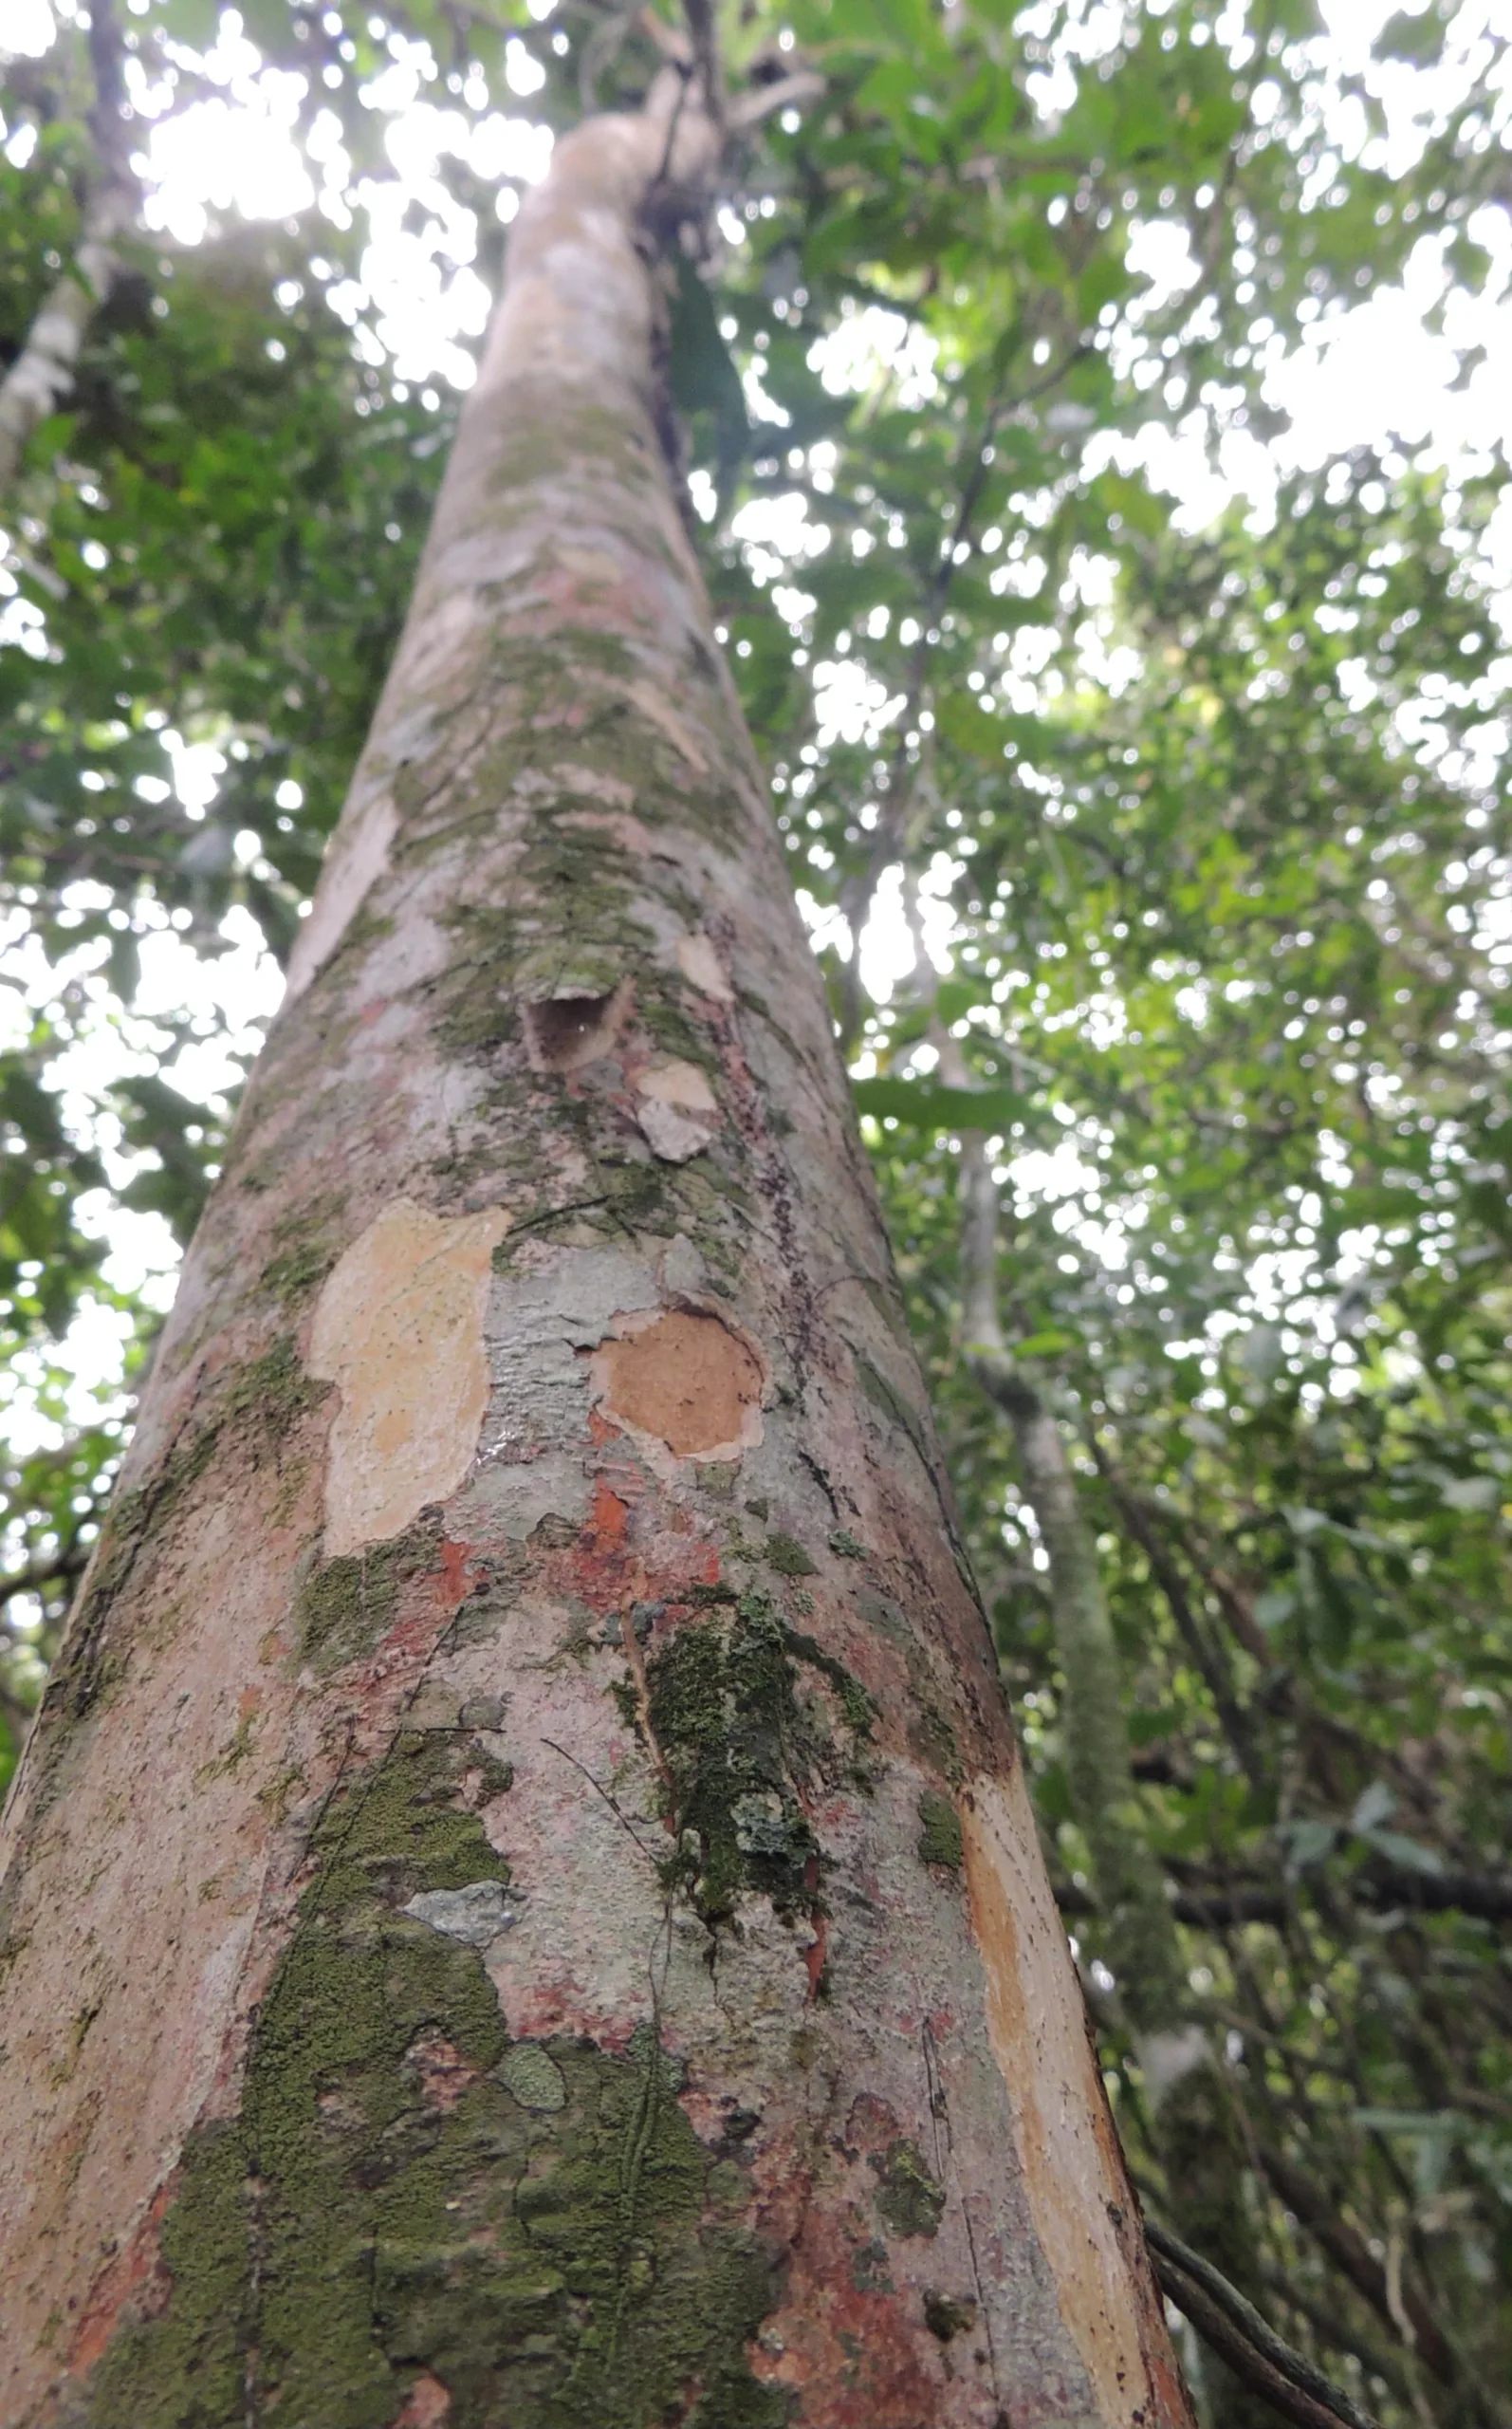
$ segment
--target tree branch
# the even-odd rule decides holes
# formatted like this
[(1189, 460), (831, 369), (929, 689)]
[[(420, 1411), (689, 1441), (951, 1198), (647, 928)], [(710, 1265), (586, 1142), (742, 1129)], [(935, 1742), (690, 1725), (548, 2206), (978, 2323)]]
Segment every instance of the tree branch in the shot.
[[(1119, 1664), (1094, 1541), (1088, 1528), (1057, 1418), (1032, 1379), (1023, 1374), (1004, 1337), (998, 1290), (998, 1193), (984, 1134), (975, 1130), (963, 1133), (960, 1155), (960, 1252), (965, 1364), (981, 1388), (1006, 1415), (1013, 1428), (1023, 1483), (1048, 1555), (1052, 1625), (1063, 1678), (1066, 1756), (1074, 1810), (1088, 1842), (1108, 1932), (1108, 1955), (1132, 2023), (1139, 2033), (1169, 2034), (1190, 2023), (1190, 1999), (1161, 1873), (1142, 1824), (1130, 1766)], [(952, 1087), (969, 1090), (974, 1083), (958, 1044), (936, 1016), (931, 1029), (942, 1078)], [(906, 897), (917, 958), (930, 971), (913, 893)]]
[[(1460, 1913), (1491, 1922), (1512, 1919), (1512, 1876), (1478, 1875), (1457, 1870), (1429, 1875), (1374, 1862), (1348, 1882), (1352, 1895), (1377, 1914), (1399, 1906), (1414, 1912)], [(1169, 1900), (1175, 1919), (1193, 1928), (1212, 1930), (1256, 1922), (1283, 1927), (1294, 1903), (1282, 1890), (1263, 1884), (1207, 1889), (1189, 1884)], [(1057, 1887), (1057, 1901), (1063, 1914), (1091, 1916), (1099, 1910), (1092, 1893), (1067, 1883)]]
[(841, 1046), (850, 1046), (859, 1026), (859, 939), (883, 872), (904, 843), (914, 793), (913, 786), (905, 782), (908, 732), (913, 728), (922, 704), (933, 647), (928, 636), (945, 610), (956, 568), (956, 551), (968, 538), (991, 468), (996, 435), (1005, 419), (1058, 385), (1090, 348), (1079, 339), (1043, 376), (1011, 397), (1000, 391), (986, 405), (979, 436), (973, 444), (957, 510), (918, 613), (920, 634), (912, 658), (904, 708), (898, 719), (888, 788), (864, 866), (841, 890), (839, 906), (852, 935), (852, 957), (846, 974), (841, 1027)]
[(801, 107), (822, 99), (829, 89), (823, 77), (813, 70), (799, 70), (775, 81), (752, 86), (727, 103), (725, 115), (727, 123), (734, 133), (748, 133), (776, 112), (790, 106)]
[[(1263, 2142), (1258, 2150), (1261, 2164), (1275, 2192), (1386, 2326), (1401, 2337), (1402, 2324), (1392, 2308), (1385, 2266), (1342, 2216), (1332, 2190), (1313, 2168), (1305, 2167)], [(1458, 2376), (1451, 2353), (1429, 2308), (1415, 2288), (1403, 2284), (1399, 2305), (1412, 2332), (1418, 2356), (1443, 2385), (1453, 2385)]]
[(38, 1564), (0, 1577), (0, 1607), (18, 1595), (44, 1591), (50, 1585), (81, 1576), (87, 1564), (88, 1551), (83, 1550), (64, 1552), (53, 1561)]
[(135, 199), (120, 113), (122, 86), (120, 37), (107, 0), (91, 0), (88, 45), (94, 92), (88, 119), (101, 172), (86, 193), (83, 232), (72, 265), (53, 285), (33, 320), (21, 349), (0, 384), (0, 496), (11, 488), (32, 433), (71, 389), (85, 332), (96, 311), (107, 301), (120, 271), (114, 246), (130, 220)]
[(1123, 1521), (1144, 1553), (1182, 1639), (1206, 1683), (1236, 1757), (1252, 1787), (1261, 1791), (1266, 1785), (1249, 1718), (1238, 1702), (1226, 1670), (1198, 1621), (1178, 1568), (1155, 1532), (1142, 1505), (1124, 1486), (1094, 1437), (1091, 1448)]
[(1160, 2287), (1239, 2380), (1300, 2429), (1379, 2429), (1378, 2421), (1272, 2328), (1263, 2316), (1219, 2271), (1171, 2232), (1147, 2216), (1143, 2225)]

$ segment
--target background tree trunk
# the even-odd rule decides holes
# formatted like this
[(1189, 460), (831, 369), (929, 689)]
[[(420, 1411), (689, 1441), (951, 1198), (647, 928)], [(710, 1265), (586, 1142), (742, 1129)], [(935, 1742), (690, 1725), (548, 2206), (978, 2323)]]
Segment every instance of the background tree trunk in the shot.
[[(1163, 2173), (1165, 2198), (1184, 2235), (1248, 2298), (1262, 2292), (1252, 2220), (1245, 2205), (1246, 2143), (1238, 2101), (1192, 1996), (1176, 1927), (1133, 1773), (1118, 1646), (1102, 1586), (1097, 1549), (1055, 1411), (1007, 1348), (998, 1297), (999, 1211), (997, 1187), (984, 1134), (970, 1131), (961, 1142), (963, 1315), (967, 1363), (1013, 1427), (1023, 1483), (1048, 1556), (1051, 1621), (1061, 1676), (1061, 1723), (1071, 1810), (1086, 1843), (1104, 1928), (1104, 1947), (1142, 2071), (1146, 2129)], [(1216, 2357), (1205, 2357), (1206, 2414), (1216, 2429), (1268, 2429), (1277, 2416), (1271, 2404)], [(936, 1022), (936, 1049), (950, 1085), (968, 1088), (971, 1081), (957, 1042)]]
[(109, 299), (120, 272), (116, 245), (130, 224), (138, 194), (129, 162), (130, 145), (123, 118), (122, 52), (120, 30), (106, 0), (93, 0), (84, 38), (94, 96), (86, 117), (96, 151), (95, 170), (84, 195), (80, 240), (71, 265), (50, 287), (17, 355), (0, 380), (0, 499), (9, 496), (33, 432), (62, 402), (71, 390), (83, 337), (95, 314)]
[(0, 2262), (9, 2295), (0, 2411), (6, 2424), (584, 2427), (1184, 2422), (1188, 2420), (1024, 1794), (991, 1646), (970, 1584), (824, 1005), (657, 440), (646, 205), (708, 162), (712, 138), (668, 83), (640, 117), (592, 121), (565, 142), (515, 228), (507, 289), (449, 472), (404, 639), (217, 1192), (194, 1246), (122, 1479), (7, 1817)]

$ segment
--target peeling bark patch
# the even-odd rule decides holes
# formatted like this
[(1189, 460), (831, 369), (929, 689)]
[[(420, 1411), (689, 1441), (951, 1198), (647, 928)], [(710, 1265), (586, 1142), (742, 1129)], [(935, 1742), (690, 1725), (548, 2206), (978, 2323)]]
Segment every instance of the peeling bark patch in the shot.
[(397, 828), (397, 814), (391, 795), (383, 790), (336, 837), (312, 907), (296, 938), (289, 961), (286, 998), (291, 1001), (304, 991), (335, 949), (375, 883), (388, 868), (391, 849)]
[(462, 1944), (482, 1950), (518, 1920), (517, 1896), (496, 1879), (471, 1882), (458, 1889), (442, 1889), (415, 1894), (400, 1911)]
[(325, 1553), (334, 1557), (401, 1533), (424, 1506), (447, 1499), (464, 1481), (476, 1451), (489, 1388), (483, 1330), (492, 1250), (507, 1228), (507, 1216), (498, 1208), (460, 1218), (441, 1218), (403, 1198), (390, 1204), (342, 1255), (320, 1294), (311, 1337), (309, 1365), (314, 1376), (338, 1383), (342, 1400), (330, 1437), (325, 1491)]
[(622, 983), (607, 992), (570, 992), (526, 1006), (524, 1018), (527, 1052), (532, 1068), (563, 1076), (584, 1068), (614, 1050), (629, 1003), (630, 988)]
[(992, 2049), (1012, 2099), (1014, 2133), (1036, 2232), (1056, 2288), (1061, 2315), (1082, 2361), (1101, 2422), (1119, 2429), (1152, 2416), (1141, 2333), (1142, 2309), (1132, 2267), (1109, 2211), (1121, 2216), (1130, 2204), (1089, 2044), (1084, 2012), (1059, 1917), (1043, 1876), (1022, 1773), (1016, 1768), (1006, 1782), (979, 1775), (963, 1799), (960, 1819), (972, 1923), (986, 1979), (986, 2012)]
[(603, 1408), (636, 1430), (658, 1439), (677, 1456), (732, 1460), (760, 1439), (764, 1375), (752, 1349), (716, 1316), (673, 1309), (626, 1337), (606, 1344), (600, 1351)]
[(712, 942), (702, 931), (695, 931), (679, 937), (676, 949), (678, 966), (684, 977), (703, 994), (723, 1005), (734, 1001), (734, 992)]
[(638, 1123), (655, 1154), (664, 1160), (682, 1163), (706, 1147), (720, 1121), (719, 1105), (706, 1076), (695, 1065), (680, 1060), (669, 1059), (649, 1065), (636, 1079)]

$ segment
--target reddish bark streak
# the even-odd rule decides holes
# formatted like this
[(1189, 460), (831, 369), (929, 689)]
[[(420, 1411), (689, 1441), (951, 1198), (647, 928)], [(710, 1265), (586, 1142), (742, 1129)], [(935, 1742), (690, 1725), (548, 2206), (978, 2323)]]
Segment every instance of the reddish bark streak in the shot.
[(450, 2393), (438, 2380), (427, 2373), (415, 2383), (391, 2429), (440, 2429), (450, 2417), (452, 2405)]
[(158, 2257), (158, 2233), (175, 2188), (172, 2177), (161, 2185), (123, 2251), (108, 2263), (96, 2281), (72, 2336), (69, 2362), (76, 2370), (86, 2373), (104, 2352), (120, 2314), (129, 2307), (146, 2314), (160, 2307), (168, 2290)]

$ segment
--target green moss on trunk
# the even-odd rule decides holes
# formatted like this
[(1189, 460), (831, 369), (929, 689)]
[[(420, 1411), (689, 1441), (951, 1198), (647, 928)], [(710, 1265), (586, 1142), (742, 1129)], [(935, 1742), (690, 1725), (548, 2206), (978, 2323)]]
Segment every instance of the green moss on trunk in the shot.
[(395, 1621), (402, 1584), (434, 1566), (439, 1530), (434, 1523), (415, 1526), (400, 1536), (317, 1565), (301, 1589), (294, 1615), (298, 1659), (323, 1677), (371, 1653)]
[(782, 2429), (786, 2401), (751, 2378), (744, 2349), (774, 2300), (756, 2244), (717, 2216), (707, 2155), (678, 2104), (676, 2076), (649, 2030), (622, 2056), (573, 2040), (510, 2044), (479, 1953), (401, 1910), (415, 1895), (509, 1876), (456, 1791), (473, 1757), (465, 1733), (412, 1732), (327, 1808), (313, 1843), (317, 1870), (252, 2036), (240, 2117), (192, 2137), (161, 2234), (171, 2292), (159, 2314), (120, 2325), (74, 2419), (96, 2429), (244, 2429), (248, 2419), (277, 2420), (286, 2429), (387, 2429), (422, 2368), (449, 2388), (452, 2429)]
[(956, 1807), (950, 1798), (936, 1791), (927, 1790), (920, 1795), (918, 1810), (921, 1826), (918, 1847), (921, 1862), (959, 1871), (964, 1863), (964, 1843), (962, 1826)]

